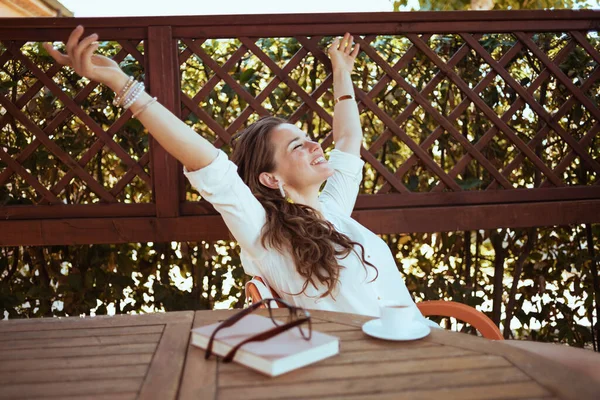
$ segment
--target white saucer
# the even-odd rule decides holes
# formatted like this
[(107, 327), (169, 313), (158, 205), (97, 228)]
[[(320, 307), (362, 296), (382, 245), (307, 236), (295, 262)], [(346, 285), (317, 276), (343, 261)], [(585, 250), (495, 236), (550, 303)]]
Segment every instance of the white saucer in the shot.
[(382, 328), (380, 319), (374, 319), (365, 323), (362, 327), (362, 331), (368, 335), (374, 337), (381, 339), (399, 341), (405, 341), (421, 339), (430, 333), (430, 327), (417, 321), (412, 321), (409, 325), (402, 329), (394, 332), (387, 331)]

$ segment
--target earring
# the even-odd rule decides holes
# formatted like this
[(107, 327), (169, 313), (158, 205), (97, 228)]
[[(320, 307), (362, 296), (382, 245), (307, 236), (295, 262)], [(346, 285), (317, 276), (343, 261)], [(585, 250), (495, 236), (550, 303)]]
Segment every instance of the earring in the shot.
[(283, 198), (286, 198), (286, 196), (285, 192), (283, 188), (283, 185), (281, 181), (278, 181), (278, 185), (280, 193)]

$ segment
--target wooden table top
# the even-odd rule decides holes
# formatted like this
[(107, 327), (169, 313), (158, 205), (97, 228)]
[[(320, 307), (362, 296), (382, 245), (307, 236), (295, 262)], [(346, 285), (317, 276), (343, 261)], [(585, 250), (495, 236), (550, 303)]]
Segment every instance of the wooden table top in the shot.
[(550, 398), (563, 399), (597, 399), (600, 388), (594, 381), (551, 361), (508, 345), (464, 334), (435, 329), (424, 339), (408, 342), (390, 342), (370, 338), (362, 333), (360, 326), (371, 318), (352, 314), (312, 311), (314, 329), (337, 336), (341, 339), (340, 354), (312, 365), (275, 378), (270, 378), (236, 364), (224, 364), (214, 358), (204, 361), (204, 350), (189, 345), (190, 329), (225, 319), (237, 310), (193, 311), (107, 317), (22, 320), (0, 321), (0, 399), (60, 397), (64, 398), (117, 399), (280, 399), (287, 398), (370, 399), (499, 399)]

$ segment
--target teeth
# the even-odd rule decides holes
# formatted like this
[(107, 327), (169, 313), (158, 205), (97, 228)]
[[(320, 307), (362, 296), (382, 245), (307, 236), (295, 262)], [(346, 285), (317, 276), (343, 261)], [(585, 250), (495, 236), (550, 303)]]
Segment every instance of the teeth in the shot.
[(320, 157), (318, 158), (314, 161), (310, 164), (312, 165), (316, 165), (324, 162), (327, 160), (323, 157)]

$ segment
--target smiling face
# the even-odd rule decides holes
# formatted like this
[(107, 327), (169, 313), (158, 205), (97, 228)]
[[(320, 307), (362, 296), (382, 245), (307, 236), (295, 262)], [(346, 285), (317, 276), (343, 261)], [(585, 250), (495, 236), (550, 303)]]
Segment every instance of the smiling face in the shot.
[(290, 189), (301, 193), (312, 187), (318, 187), (334, 173), (324, 156), (323, 150), (318, 143), (313, 141), (301, 130), (293, 124), (285, 123), (278, 126), (270, 132), (269, 140), (273, 149), (275, 168), (271, 173), (285, 184), (286, 191)]

